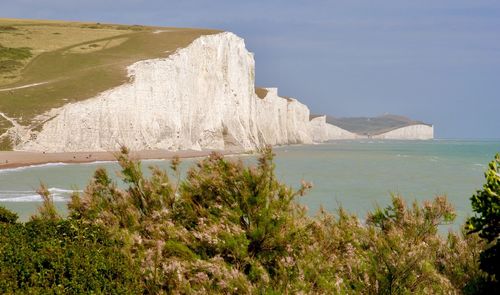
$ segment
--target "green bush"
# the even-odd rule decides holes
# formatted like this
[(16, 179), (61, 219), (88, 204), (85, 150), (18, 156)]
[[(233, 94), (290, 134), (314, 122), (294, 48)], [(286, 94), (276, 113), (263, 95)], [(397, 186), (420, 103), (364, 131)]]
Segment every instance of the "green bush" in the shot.
[(31, 48), (26, 47), (16, 48), (5, 47), (0, 44), (0, 73), (6, 73), (11, 72), (24, 66), (22, 61), (32, 57)]
[(25, 47), (15, 48), (5, 47), (1, 45), (0, 46), (0, 59), (5, 60), (23, 60), (32, 57), (31, 48)]
[(16, 213), (12, 212), (4, 207), (2, 206), (0, 206), (0, 223), (8, 223), (12, 224), (16, 222), (18, 218), (18, 216)]
[[(104, 169), (98, 169), (84, 192), (74, 194), (69, 205), (69, 217), (63, 220), (56, 212), (49, 193), (43, 188), (39, 191), (44, 200), (38, 215), (25, 225), (11, 222), (0, 223), (0, 291), (24, 293), (89, 293), (206, 294), (477, 294), (487, 290), (487, 276), (479, 267), (479, 257), (486, 244), (475, 234), (450, 233), (446, 238), (438, 233), (438, 226), (454, 219), (454, 210), (444, 197), (438, 197), (430, 202), (408, 206), (401, 197), (393, 197), (391, 204), (383, 209), (379, 208), (370, 213), (364, 223), (341, 208), (334, 215), (322, 210), (313, 218), (296, 201), (310, 186), (305, 182), (297, 192), (278, 181), (274, 173), (273, 155), (271, 149), (264, 150), (256, 167), (245, 166), (241, 161), (230, 161), (214, 153), (189, 169), (185, 178), (181, 180), (178, 159), (173, 159), (170, 173), (151, 166), (152, 177), (144, 177), (140, 163), (129, 160), (128, 150), (124, 149), (117, 159), (122, 167), (121, 178), (127, 186), (122, 189), (110, 178)], [(0, 212), (0, 216), (11, 216)]]
[(479, 236), (487, 241), (488, 245), (484, 252), (481, 253), (481, 268), (490, 274), (497, 280), (500, 278), (500, 154), (497, 154), (494, 160), (489, 163), (489, 167), (485, 174), (486, 181), (482, 190), (478, 190), (475, 195), (472, 196), (471, 200), (473, 211), (477, 214), (468, 220), (468, 227), (469, 233), (479, 233)]
[[(303, 191), (295, 192), (275, 179), (271, 151), (267, 150), (261, 157), (257, 168), (246, 167), (240, 162), (227, 161), (219, 155), (213, 154), (188, 171), (186, 179), (180, 183), (170, 181), (166, 172), (152, 167), (153, 175), (149, 180), (144, 177), (139, 164), (129, 160), (126, 151), (119, 157), (123, 179), (130, 186), (125, 190), (119, 190), (103, 170), (98, 170), (83, 197), (75, 196), (70, 205), (70, 217), (85, 222), (103, 224), (117, 236), (129, 242), (130, 255), (142, 261), (144, 283), (150, 292), (181, 290), (239, 293), (264, 292), (271, 290), (284, 291), (290, 289), (290, 283), (298, 278), (296, 262), (304, 245), (300, 242), (305, 236), (305, 212), (294, 202), (294, 198)], [(172, 165), (174, 173), (178, 171), (178, 163)]]
[[(453, 221), (455, 217), (454, 210), (444, 196), (438, 196), (431, 202), (424, 202), (422, 206), (415, 202), (409, 208), (400, 197), (393, 197), (392, 205), (384, 209), (378, 209), (369, 214), (367, 222), (369, 226), (369, 269), (370, 277), (374, 279), (373, 284), (378, 287), (374, 291), (384, 294), (421, 294), (454, 293), (460, 290), (464, 292), (472, 286), (468, 283), (474, 280), (480, 282), (484, 276), (480, 271), (476, 259), (469, 259), (471, 253), (480, 246), (474, 241), (464, 241), (463, 236), (450, 233), (447, 240), (443, 239), (438, 232), (438, 226)], [(467, 272), (467, 280), (463, 280), (466, 276), (460, 276), (462, 271)]]
[[(455, 212), (443, 196), (419, 206), (416, 202), (409, 208), (400, 197), (394, 197), (392, 205), (369, 214), (366, 225), (340, 208), (337, 216), (324, 212), (315, 218), (308, 217), (305, 210), (295, 202), (307, 189), (306, 183), (298, 192), (280, 183), (275, 177), (272, 151), (268, 149), (263, 152), (256, 167), (247, 167), (240, 161), (229, 161), (215, 154), (201, 161), (188, 171), (186, 179), (173, 181), (166, 172), (152, 167), (152, 178), (144, 178), (140, 164), (129, 160), (127, 149), (118, 159), (122, 167), (122, 178), (128, 185), (126, 190), (119, 189), (103, 169), (98, 171), (82, 196), (74, 196), (70, 205), (70, 218), (93, 224), (103, 224), (116, 237), (124, 241), (128, 253), (142, 265), (142, 280), (148, 293), (168, 292), (195, 293), (281, 294), (286, 293), (376, 293), (381, 294), (430, 293), (473, 293), (481, 289), (484, 276), (473, 253), (479, 253), (482, 246), (475, 235), (467, 237), (451, 233), (447, 240), (438, 234), (438, 225), (452, 221)], [(174, 161), (171, 167), (178, 180), (178, 162)]]
[(121, 243), (111, 240), (104, 229), (94, 226), (84, 225), (68, 220), (47, 220), (40, 219), (24, 223), (0, 223), (0, 294), (7, 294), (138, 294), (141, 289), (137, 274), (137, 266), (121, 252)]

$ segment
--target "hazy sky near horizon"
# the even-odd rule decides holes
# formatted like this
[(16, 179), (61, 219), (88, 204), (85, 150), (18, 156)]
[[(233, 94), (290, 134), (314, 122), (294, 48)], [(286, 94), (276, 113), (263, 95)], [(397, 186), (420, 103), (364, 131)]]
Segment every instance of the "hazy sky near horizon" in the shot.
[(245, 39), (247, 48), (256, 54), (256, 81), (259, 86), (278, 87), (280, 94), (295, 97), (308, 105), (313, 113), (324, 113), (339, 117), (352, 116), (374, 116), (386, 113), (399, 114), (434, 124), (436, 136), (440, 138), (500, 138), (500, 1), (492, 0), (347, 0), (343, 1), (313, 0), (255, 0), (251, 1), (219, 0), (188, 0), (176, 1), (154, 0), (90, 0), (80, 1), (58, 0), (0, 0), (0, 17), (74, 20), (148, 25), (216, 28), (234, 32)]

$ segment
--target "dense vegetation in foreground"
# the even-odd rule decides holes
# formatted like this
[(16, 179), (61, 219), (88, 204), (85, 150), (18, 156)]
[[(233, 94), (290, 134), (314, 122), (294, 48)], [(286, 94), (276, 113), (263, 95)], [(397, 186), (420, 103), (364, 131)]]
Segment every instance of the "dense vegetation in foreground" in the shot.
[(98, 170), (83, 194), (74, 194), (69, 205), (69, 217), (58, 216), (47, 190), (39, 190), (45, 201), (38, 214), (25, 224), (19, 223), (15, 214), (0, 207), (0, 292), (26, 294), (52, 293), (63, 294), (93, 293), (116, 294), (162, 294), (166, 293), (183, 294), (357, 294), (471, 294), (484, 293), (495, 285), (498, 272), (498, 246), (500, 177), (499, 170), (500, 157), (491, 163), (484, 189), (473, 196), (473, 208), (477, 213), (460, 233), (449, 233), (446, 238), (438, 234), (438, 225), (454, 220), (454, 211), (444, 196), (432, 201), (408, 206), (400, 197), (393, 197), (391, 205), (369, 213), (365, 224), (341, 208), (334, 214), (322, 211), (312, 218), (295, 200), (310, 188), (305, 182), (297, 192), (282, 184), (275, 177), (272, 151), (268, 149), (263, 152), (256, 167), (246, 167), (240, 162), (227, 160), (215, 154), (203, 160), (189, 170), (185, 179), (180, 180), (178, 160), (172, 161), (173, 181), (167, 172), (152, 167), (152, 177), (144, 177), (139, 163), (130, 160), (126, 149), (118, 158), (127, 189), (120, 189), (102, 168)]

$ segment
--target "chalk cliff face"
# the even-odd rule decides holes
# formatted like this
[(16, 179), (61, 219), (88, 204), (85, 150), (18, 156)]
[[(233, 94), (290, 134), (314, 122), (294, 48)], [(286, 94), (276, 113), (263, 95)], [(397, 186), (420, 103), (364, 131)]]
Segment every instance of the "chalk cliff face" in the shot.
[(288, 98), (279, 97), (276, 88), (266, 88), (267, 92), (266, 96), (262, 99), (256, 98), (257, 108), (257, 113), (256, 120), (258, 127), (258, 136), (261, 142), (271, 145), (305, 143), (312, 143), (313, 139), (310, 133), (309, 122), (309, 117), (310, 113), (307, 106), (292, 98)]
[(362, 136), (358, 135), (326, 122), (326, 116), (320, 116), (313, 118), (310, 122), (310, 134), (312, 134), (314, 142), (321, 142), (329, 140), (346, 139), (355, 139), (362, 138)]
[(53, 151), (92, 151), (117, 150), (122, 144), (134, 150), (155, 149), (181, 150), (194, 149), (237, 149), (250, 150), (269, 144), (312, 143), (309, 125), (309, 108), (294, 99), (279, 98), (276, 89), (270, 89), (263, 99), (256, 96), (254, 88), (254, 56), (246, 50), (243, 40), (231, 33), (224, 32), (216, 35), (202, 36), (188, 46), (165, 58), (142, 61), (129, 66), (128, 70), (131, 82), (107, 91), (93, 98), (55, 109), (44, 117), (54, 117), (45, 124), (40, 132), (33, 132), (21, 139), (15, 150)]
[[(39, 122), (45, 122), (40, 131), (14, 132), (16, 140), (15, 150), (58, 152), (77, 151), (104, 151), (117, 150), (122, 144), (134, 150), (158, 149), (177, 150), (223, 149), (242, 150), (252, 150), (268, 144), (275, 145), (321, 142), (333, 139), (355, 139), (361, 136), (327, 123), (324, 116), (309, 120), (309, 108), (295, 99), (279, 97), (276, 88), (267, 88), (264, 98), (255, 94), (255, 72), (253, 55), (247, 51), (243, 40), (232, 33), (226, 32), (214, 35), (203, 36), (166, 58), (153, 59), (138, 62), (128, 67), (130, 82), (104, 92), (93, 98), (54, 109), (38, 118)], [(390, 138), (399, 136), (422, 137), (427, 138), (433, 134), (427, 129), (420, 133), (424, 127), (412, 126), (392, 131), (380, 138)]]
[(377, 139), (394, 139), (415, 140), (426, 140), (434, 138), (434, 129), (432, 125), (431, 126), (423, 124), (415, 124), (417, 125), (412, 125), (396, 129), (377, 135), (372, 136), (372, 138)]

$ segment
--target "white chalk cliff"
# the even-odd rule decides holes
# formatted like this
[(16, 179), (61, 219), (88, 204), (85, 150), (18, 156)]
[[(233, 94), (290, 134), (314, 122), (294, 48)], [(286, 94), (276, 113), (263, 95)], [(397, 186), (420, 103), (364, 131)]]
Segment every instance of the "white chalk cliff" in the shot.
[(269, 89), (265, 98), (261, 99), (255, 93), (253, 55), (247, 51), (243, 40), (232, 33), (225, 32), (220, 34), (203, 36), (166, 58), (153, 59), (138, 62), (128, 67), (130, 82), (102, 93), (93, 98), (54, 109), (43, 117), (54, 117), (44, 124), (42, 130), (21, 138), (14, 149), (19, 150), (48, 151), (94, 151), (117, 150), (122, 144), (134, 150), (155, 149), (182, 150), (195, 149), (236, 149), (251, 150), (267, 144), (313, 143), (309, 123), (309, 108), (294, 99), (279, 98), (275, 89)]
[(371, 138), (376, 139), (394, 139), (417, 140), (426, 140), (434, 138), (434, 129), (432, 125), (420, 124), (411, 125), (399, 128), (380, 134), (371, 136)]
[(122, 144), (134, 150), (161, 149), (174, 150), (229, 149), (252, 150), (268, 144), (273, 145), (320, 142), (331, 139), (353, 139), (359, 136), (325, 122), (324, 116), (309, 121), (309, 109), (297, 100), (279, 97), (276, 88), (268, 88), (264, 98), (259, 98), (255, 92), (255, 71), (253, 54), (246, 50), (243, 39), (229, 32), (199, 37), (188, 46), (167, 57), (136, 62), (128, 67), (129, 82), (81, 102), (71, 103), (40, 116), (39, 121), (52, 118), (44, 123), (40, 131), (30, 131), (23, 135), (17, 134), (15, 150), (58, 152), (69, 151), (102, 151), (117, 150)]
[(315, 142), (322, 142), (327, 140), (346, 139), (358, 139), (364, 137), (341, 128), (326, 122), (326, 116), (319, 116), (314, 118), (310, 122), (310, 132)]

